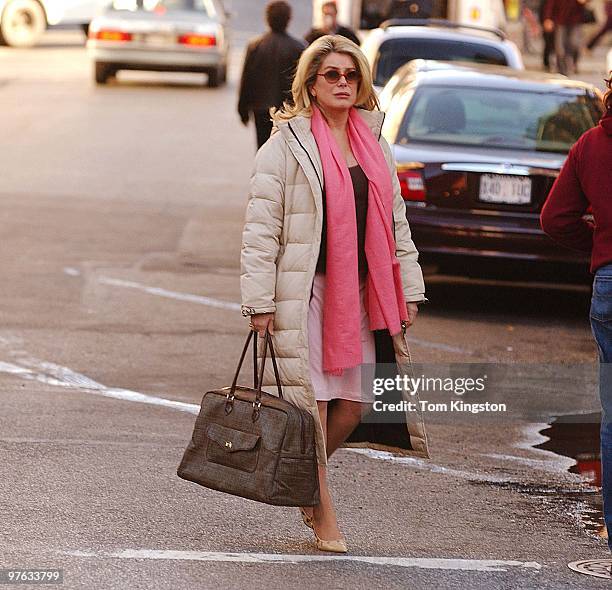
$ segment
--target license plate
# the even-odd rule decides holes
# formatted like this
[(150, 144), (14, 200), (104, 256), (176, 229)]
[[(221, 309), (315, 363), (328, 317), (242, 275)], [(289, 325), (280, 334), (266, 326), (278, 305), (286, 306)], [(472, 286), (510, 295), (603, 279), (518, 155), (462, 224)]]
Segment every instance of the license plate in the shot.
[(175, 35), (155, 34), (144, 34), (143, 39), (144, 43), (148, 45), (159, 46), (166, 46), (171, 45), (175, 43)]
[(482, 174), (480, 182), (480, 186), (479, 197), (480, 201), (491, 203), (512, 204), (531, 204), (531, 199), (532, 183), (531, 178), (525, 177), (504, 175), (488, 174)]

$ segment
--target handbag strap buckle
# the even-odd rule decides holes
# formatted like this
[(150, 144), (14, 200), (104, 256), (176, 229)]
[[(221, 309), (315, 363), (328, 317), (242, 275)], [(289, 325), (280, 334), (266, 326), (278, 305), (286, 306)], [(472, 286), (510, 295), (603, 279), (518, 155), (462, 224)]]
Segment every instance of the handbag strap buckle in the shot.
[(260, 415), (260, 412), (261, 402), (258, 400), (252, 402), (253, 408), (252, 421), (255, 422), (257, 421)]
[(235, 397), (236, 396), (232, 393), (227, 393), (226, 395), (226, 399), (225, 406), (224, 408), (227, 415), (231, 413), (233, 409), (233, 404)]

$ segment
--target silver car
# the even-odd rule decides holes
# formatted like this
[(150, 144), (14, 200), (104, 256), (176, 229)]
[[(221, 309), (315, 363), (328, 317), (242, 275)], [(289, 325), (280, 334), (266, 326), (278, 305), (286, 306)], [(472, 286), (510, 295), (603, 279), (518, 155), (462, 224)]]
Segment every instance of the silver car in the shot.
[(524, 66), (520, 52), (515, 44), (507, 38), (503, 31), (433, 19), (426, 20), (412, 19), (392, 19), (381, 24), (379, 28), (370, 31), (362, 42), (361, 47), (371, 66), (375, 89), (379, 92), (401, 66), (414, 59), (453, 61), (465, 61), (506, 66), (515, 69), (523, 70)]
[(90, 25), (87, 46), (94, 63), (95, 83), (104, 84), (120, 70), (194, 72), (207, 74), (207, 83), (210, 88), (225, 82), (228, 64), (229, 45), (228, 32), (228, 16), (220, 0), (114, 0), (113, 4), (105, 14), (94, 19)]

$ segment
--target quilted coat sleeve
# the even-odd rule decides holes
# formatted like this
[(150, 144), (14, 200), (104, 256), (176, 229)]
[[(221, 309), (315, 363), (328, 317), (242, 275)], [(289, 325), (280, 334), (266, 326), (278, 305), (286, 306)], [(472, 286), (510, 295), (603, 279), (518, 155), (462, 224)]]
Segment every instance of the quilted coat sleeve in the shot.
[(394, 197), (394, 209), (393, 213), (395, 226), (396, 250), (396, 255), (400, 263), (405, 298), (406, 302), (421, 302), (428, 301), (425, 297), (425, 287), (421, 268), (418, 262), (418, 252), (412, 239), (409, 225), (406, 215), (406, 207), (402, 196), (394, 158), (390, 147), (385, 138), (381, 136), (380, 141), (391, 173)]
[(276, 133), (257, 151), (251, 176), (250, 189), (242, 237), (241, 258), (241, 279), (242, 314), (246, 316), (258, 313), (275, 312), (276, 266), (284, 215), (285, 169), (285, 143), (280, 133)]

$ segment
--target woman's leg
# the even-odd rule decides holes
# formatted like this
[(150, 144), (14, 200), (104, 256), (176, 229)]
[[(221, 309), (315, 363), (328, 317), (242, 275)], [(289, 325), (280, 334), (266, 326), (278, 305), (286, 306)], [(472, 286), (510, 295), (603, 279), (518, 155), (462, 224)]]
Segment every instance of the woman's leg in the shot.
[(607, 19), (606, 23), (604, 23), (600, 29), (587, 44), (587, 49), (591, 50), (596, 46), (603, 37), (605, 35), (612, 30), (612, 14)]
[(358, 425), (362, 417), (362, 412), (366, 411), (371, 405), (360, 402), (343, 399), (337, 399), (328, 411), (327, 426), (327, 456), (330, 457), (332, 453), (340, 447)]
[[(323, 465), (319, 465), (318, 471), (319, 477), (320, 502), (313, 507), (313, 511), (315, 531), (321, 539), (328, 540), (340, 539), (341, 535), (338, 525), (335, 511), (327, 482), (327, 468)], [(328, 427), (327, 412), (328, 406), (328, 402), (324, 401), (317, 401), (319, 412), (324, 434), (327, 442)]]

